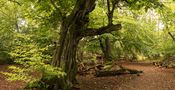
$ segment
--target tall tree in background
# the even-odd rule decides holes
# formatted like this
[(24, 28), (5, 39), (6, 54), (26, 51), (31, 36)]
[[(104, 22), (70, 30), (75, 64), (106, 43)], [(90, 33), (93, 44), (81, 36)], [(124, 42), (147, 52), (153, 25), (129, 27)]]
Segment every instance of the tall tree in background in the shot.
[[(116, 4), (120, 3), (119, 2), (118, 0), (111, 0), (113, 1), (110, 0), (105, 1), (107, 2), (107, 12), (108, 22), (108, 26), (113, 25), (113, 18), (114, 14), (113, 16), (114, 12), (115, 8), (116, 8)], [(111, 38), (107, 37), (105, 39), (105, 44), (104, 46), (101, 39), (98, 41), (100, 41), (100, 45), (104, 54), (106, 60), (111, 61), (112, 61), (112, 59), (111, 46), (110, 42), (111, 44), (110, 39)]]

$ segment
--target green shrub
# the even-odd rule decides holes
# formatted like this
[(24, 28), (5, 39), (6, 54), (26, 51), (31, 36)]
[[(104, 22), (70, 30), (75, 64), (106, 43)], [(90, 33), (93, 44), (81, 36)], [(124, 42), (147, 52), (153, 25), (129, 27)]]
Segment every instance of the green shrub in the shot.
[(44, 88), (48, 88), (52, 85), (51, 83), (55, 82), (52, 80), (55, 80), (64, 76), (65, 74), (61, 68), (57, 68), (52, 66), (52, 65), (45, 63), (46, 62), (51, 61), (52, 57), (49, 53), (42, 53), (48, 50), (49, 46), (43, 47), (38, 46), (38, 44), (30, 39), (31, 38), (25, 35), (20, 35), (20, 40), (18, 37), (18, 42), (17, 40), (16, 45), (13, 46), (9, 54), (13, 59), (16, 64), (17, 62), (17, 65), (16, 66), (12, 66), (8, 67), (10, 68), (12, 72), (0, 72), (10, 77), (7, 79), (11, 81), (16, 80), (22, 80), (26, 82), (27, 83), (26, 88)]

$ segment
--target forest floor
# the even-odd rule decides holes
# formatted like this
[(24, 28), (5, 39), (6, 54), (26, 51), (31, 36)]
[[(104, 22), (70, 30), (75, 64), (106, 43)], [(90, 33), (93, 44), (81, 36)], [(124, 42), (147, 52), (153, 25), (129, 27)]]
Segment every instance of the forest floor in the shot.
[[(153, 65), (150, 63), (119, 63), (122, 65), (127, 68), (139, 70), (142, 70), (143, 72), (140, 76), (134, 75), (129, 75), (129, 74), (117, 76), (103, 77), (96, 77), (92, 75), (80, 76), (78, 76), (78, 78), (80, 90), (175, 90), (175, 69), (170, 69), (157, 67)], [(24, 83), (19, 81), (14, 82), (10, 82), (6, 80), (4, 75), (0, 74), (0, 90), (16, 90), (21, 87), (24, 86)], [(7, 71), (7, 66), (9, 65), (0, 65), (0, 71)]]
[(143, 72), (140, 76), (134, 75), (129, 75), (129, 74), (117, 76), (106, 77), (102, 77), (86, 76), (80, 76), (78, 77), (80, 85), (81, 90), (175, 90), (175, 69), (170, 69), (157, 67), (155, 66), (151, 63), (119, 63), (123, 66), (130, 69), (142, 70)]
[[(6, 76), (0, 73), (0, 90), (18, 90), (18, 89), (23, 87), (25, 83), (21, 81), (14, 81), (10, 82), (12, 81), (7, 81), (6, 78)], [(0, 65), (0, 72), (9, 72), (10, 70), (8, 68), (9, 65)]]

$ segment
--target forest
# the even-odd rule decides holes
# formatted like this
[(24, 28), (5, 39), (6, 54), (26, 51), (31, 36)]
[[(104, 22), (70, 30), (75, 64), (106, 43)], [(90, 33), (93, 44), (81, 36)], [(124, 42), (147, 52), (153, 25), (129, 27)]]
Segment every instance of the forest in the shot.
[(0, 0), (0, 90), (175, 90), (174, 82), (175, 84), (175, 0)]

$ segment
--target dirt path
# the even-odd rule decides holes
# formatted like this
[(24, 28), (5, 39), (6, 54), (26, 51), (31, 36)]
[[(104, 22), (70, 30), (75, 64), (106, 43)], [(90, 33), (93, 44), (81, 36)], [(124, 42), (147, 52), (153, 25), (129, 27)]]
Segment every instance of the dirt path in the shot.
[(125, 67), (132, 69), (142, 70), (144, 73), (139, 76), (135, 75), (126, 75), (111, 77), (97, 77), (99, 78), (93, 77), (79, 77), (80, 84), (81, 88), (81, 90), (175, 90), (175, 69), (170, 69), (160, 68), (147, 63), (127, 63), (123, 64), (121, 64)]

